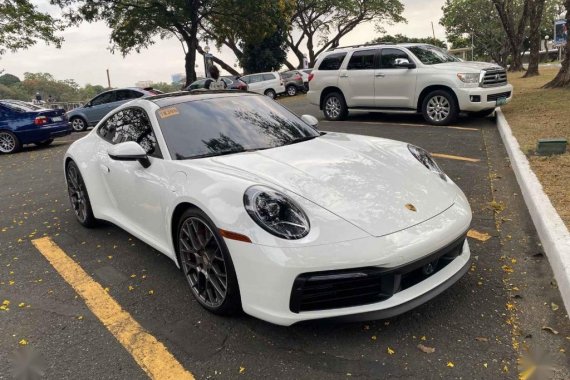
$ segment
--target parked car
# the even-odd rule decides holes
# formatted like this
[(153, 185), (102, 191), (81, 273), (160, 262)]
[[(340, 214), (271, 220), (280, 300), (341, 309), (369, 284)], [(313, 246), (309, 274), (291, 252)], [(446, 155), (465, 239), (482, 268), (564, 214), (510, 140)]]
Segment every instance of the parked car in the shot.
[(279, 95), (285, 92), (284, 82), (279, 73), (275, 72), (264, 72), (266, 73), (261, 73), (246, 75), (239, 78), (248, 85), (249, 91), (255, 92), (261, 94), (268, 96), (274, 99)]
[(423, 148), (392, 140), (317, 130), (317, 119), (308, 115), (298, 117), (269, 98), (252, 93), (203, 91), (137, 99), (116, 109), (104, 118), (93, 132), (72, 144), (63, 158), (71, 206), (80, 225), (93, 228), (100, 219), (114, 223), (167, 256), (182, 270), (193, 296), (202, 307), (218, 315), (242, 311), (280, 326), (320, 318), (372, 319), (392, 317), (426, 302), (460, 279), (470, 268), (470, 251), (466, 235), (473, 215), (465, 195)]
[(281, 76), (283, 80), (285, 85), (286, 93), (290, 96), (295, 96), (299, 92), (305, 92), (305, 87), (303, 79), (303, 74), (298, 70), (292, 70), (281, 73)]
[(507, 74), (505, 69), (494, 64), (481, 62), (465, 62), (434, 46), (423, 44), (400, 44), (398, 45), (367, 45), (334, 49), (320, 56), (310, 76), (310, 89), (307, 95), (311, 103), (319, 106), (328, 120), (341, 120), (346, 117), (349, 111), (368, 111), (421, 113), (428, 123), (438, 125), (446, 125), (454, 122), (460, 112), (466, 112), (483, 117), (492, 113), (496, 107), (507, 103), (512, 99), (513, 87), (507, 83)]
[[(226, 83), (228, 89), (233, 90), (237, 90), (248, 91), (248, 85), (237, 77), (221, 77), (220, 79)], [(205, 78), (196, 81), (187, 86), (184, 90), (188, 91), (205, 88), (206, 81), (211, 78)]]
[(38, 146), (46, 146), (51, 144), (55, 138), (67, 135), (72, 132), (64, 110), (53, 110), (47, 109), (15, 100), (0, 100), (0, 154), (14, 153), (20, 150), (23, 145), (28, 144), (34, 144)]
[(151, 88), (139, 88), (133, 87), (131, 88), (124, 88), (112, 90), (101, 93), (81, 107), (76, 108), (68, 112), (67, 116), (71, 124), (74, 131), (78, 132), (86, 130), (90, 126), (94, 126), (108, 113), (115, 108), (131, 100), (146, 96), (151, 96), (163, 93), (162, 92)]

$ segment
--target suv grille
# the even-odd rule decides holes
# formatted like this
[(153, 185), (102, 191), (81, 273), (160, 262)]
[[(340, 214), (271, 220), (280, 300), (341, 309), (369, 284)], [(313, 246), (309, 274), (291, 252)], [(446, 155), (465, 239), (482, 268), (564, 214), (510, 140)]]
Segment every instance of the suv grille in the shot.
[(337, 270), (307, 273), (297, 276), (294, 282), (290, 302), (290, 311), (295, 312), (322, 310), (364, 305), (384, 301), (396, 293), (411, 287), (426, 279), (446, 266), (461, 254), (466, 235), (462, 235), (449, 245), (430, 255), (414, 262), (395, 268), (368, 267), (343, 270)]
[(498, 68), (492, 68), (483, 70), (484, 74), (483, 78), (481, 84), (480, 82), (481, 87), (494, 87), (501, 86), (507, 84), (507, 74), (505, 68), (496, 67)]

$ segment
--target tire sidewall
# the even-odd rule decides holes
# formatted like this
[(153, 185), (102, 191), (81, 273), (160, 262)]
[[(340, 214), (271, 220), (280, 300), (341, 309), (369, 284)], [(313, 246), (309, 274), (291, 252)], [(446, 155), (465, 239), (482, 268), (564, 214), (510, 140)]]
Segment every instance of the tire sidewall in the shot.
[(265, 91), (264, 94), (272, 99), (275, 99), (277, 94), (276, 93), (273, 89), (269, 89)]
[[(343, 96), (340, 93), (336, 92), (332, 92), (334, 93), (327, 94), (324, 99), (323, 104), (323, 113), (326, 119), (332, 121), (336, 121), (343, 120), (347, 115), (347, 108), (346, 103)], [(332, 97), (336, 97), (339, 101), (341, 109), (338, 116), (336, 117), (332, 117), (327, 113), (326, 108), (327, 101)]]
[(3, 133), (5, 133), (11, 136), (14, 140), (14, 147), (11, 151), (7, 152), (0, 152), (0, 154), (11, 154), (16, 153), (21, 150), (22, 146), (19, 139), (18, 138), (15, 134), (10, 131), (5, 130), (1, 130), (0, 132)]
[[(191, 291), (192, 295), (201, 306), (212, 313), (222, 315), (233, 315), (241, 310), (241, 298), (235, 268), (228, 248), (213, 221), (200, 209), (193, 207), (186, 210), (179, 219), (176, 232), (176, 239), (175, 246), (180, 268), (184, 272), (184, 267), (183, 265), (178, 242), (180, 238), (181, 227), (188, 218), (197, 218), (205, 222), (213, 233), (214, 237), (221, 248), (222, 254), (224, 258), (226, 269), (226, 274), (228, 279), (226, 299), (219, 307), (213, 308), (207, 305), (203, 304), (201, 300)], [(183, 274), (190, 287), (190, 284), (185, 273)]]
[[(292, 85), (289, 85), (287, 88), (287, 94), (290, 96), (295, 96), (297, 94), (297, 90), (296, 86)], [(290, 93), (291, 92), (293, 93)]]
[[(75, 218), (81, 225), (87, 228), (91, 228), (96, 226), (98, 221), (94, 216), (89, 197), (88, 190), (80, 170), (77, 164), (73, 161), (69, 161), (65, 168), (65, 173), (66, 185), (69, 186), (67, 183), (67, 173), (68, 169), (71, 165), (75, 166), (78, 174), (78, 178), (80, 181), (84, 191), (86, 199), (86, 217), (84, 221), (81, 221), (74, 212)], [(69, 187), (68, 189), (68, 196), (70, 199), (71, 204), (71, 194), (69, 194)], [(72, 207), (73, 210), (73, 204)]]
[[(424, 99), (422, 105), (422, 114), (426, 122), (433, 125), (448, 125), (454, 122), (457, 118), (459, 112), (457, 103), (453, 95), (447, 91), (443, 90), (436, 90), (429, 93)], [(442, 96), (446, 98), (450, 105), (450, 111), (447, 117), (440, 121), (435, 121), (430, 118), (427, 112), (427, 107), (429, 100), (436, 96)]]

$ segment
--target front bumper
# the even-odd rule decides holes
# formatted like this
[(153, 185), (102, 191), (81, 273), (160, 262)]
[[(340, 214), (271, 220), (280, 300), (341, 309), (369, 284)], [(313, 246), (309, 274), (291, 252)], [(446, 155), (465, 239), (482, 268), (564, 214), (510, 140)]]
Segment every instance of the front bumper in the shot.
[(513, 86), (509, 84), (497, 87), (489, 87), (485, 88), (481, 87), (467, 88), (460, 88), (456, 89), (456, 94), (458, 99), (460, 110), (466, 112), (474, 112), (493, 109), (497, 106), (497, 99), (504, 97), (507, 104), (511, 101), (513, 94)]
[(381, 237), (369, 237), (334, 244), (297, 248), (278, 248), (246, 243), (225, 239), (232, 256), (238, 279), (243, 309), (246, 313), (269, 322), (281, 325), (290, 325), (301, 321), (328, 318), (364, 319), (389, 317), (406, 311), (434, 297), (450, 286), (466, 272), (469, 266), (470, 252), (468, 243), (465, 239), (458, 256), (441, 269), (417, 284), (395, 293), (387, 299), (377, 302), (361, 305), (329, 309), (293, 312), (291, 307), (292, 291), (297, 276), (310, 272), (331, 271), (367, 267), (396, 268), (421, 260), (455, 241), (467, 231), (471, 220), (471, 213), (466, 201), (459, 199), (453, 206), (429, 220), (405, 230)]

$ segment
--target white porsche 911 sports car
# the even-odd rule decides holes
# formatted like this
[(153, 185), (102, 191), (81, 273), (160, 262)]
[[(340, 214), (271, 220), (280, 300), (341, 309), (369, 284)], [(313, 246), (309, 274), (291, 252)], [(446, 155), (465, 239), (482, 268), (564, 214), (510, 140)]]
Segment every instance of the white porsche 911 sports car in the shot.
[(225, 91), (169, 94), (134, 100), (112, 111), (86, 136), (71, 145), (63, 161), (72, 208), (82, 226), (93, 227), (99, 219), (112, 222), (171, 258), (182, 270), (198, 303), (218, 315), (242, 311), (275, 324), (290, 325), (299, 321), (324, 318), (369, 319), (386, 318), (404, 312), (431, 299), (455, 283), (469, 268), (470, 251), (465, 237), (473, 215), (465, 195), (422, 148), (388, 139), (318, 131), (315, 118), (306, 115), (300, 118), (266, 96)]

